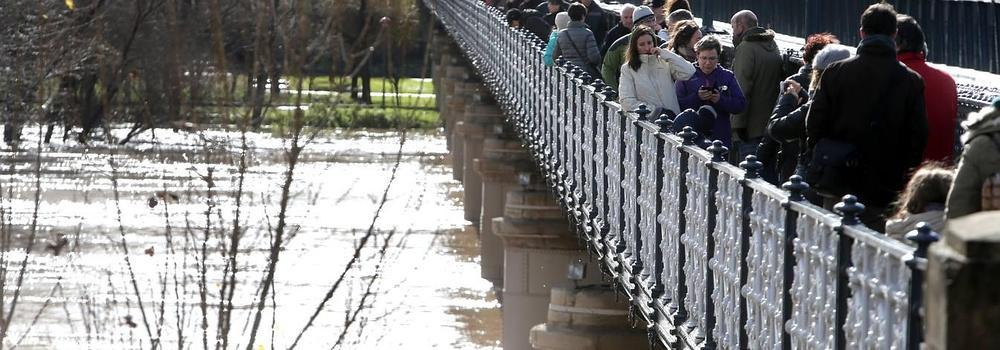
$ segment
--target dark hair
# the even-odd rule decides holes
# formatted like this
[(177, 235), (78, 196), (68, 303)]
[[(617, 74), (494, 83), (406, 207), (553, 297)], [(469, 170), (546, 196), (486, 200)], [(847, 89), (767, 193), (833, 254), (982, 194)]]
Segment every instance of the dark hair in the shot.
[(666, 13), (671, 13), (679, 9), (683, 9), (691, 11), (690, 3), (686, 0), (668, 0)]
[(700, 52), (706, 50), (716, 50), (717, 55), (721, 55), (722, 48), (719, 40), (713, 35), (708, 35), (699, 40), (695, 45), (695, 53)]
[(644, 25), (638, 25), (633, 31), (630, 36), (625, 59), (629, 67), (636, 71), (640, 68), (642, 63), (638, 51), (637, 43), (640, 38), (645, 35), (649, 35), (653, 39), (655, 45), (656, 35), (651, 27)]
[(574, 3), (569, 6), (568, 11), (567, 11), (571, 21), (582, 21), (587, 13), (587, 8), (583, 4), (579, 3)]
[(565, 2), (562, 0), (547, 0), (547, 3), (553, 5), (557, 5), (561, 6), (565, 5)]
[(506, 12), (506, 20), (508, 24), (513, 21), (520, 21), (522, 18), (522, 11), (516, 8), (512, 8)]
[(892, 5), (887, 3), (882, 2), (869, 6), (864, 12), (861, 17), (861, 31), (866, 35), (893, 35), (896, 31), (896, 21), (897, 13)]
[(678, 9), (678, 10), (671, 12), (667, 15), (666, 22), (675, 24), (678, 22), (685, 20), (693, 20), (694, 18), (693, 14), (689, 10), (683, 9)]
[(895, 40), (897, 47), (897, 51), (901, 53), (908, 52), (926, 52), (925, 36), (920, 25), (913, 17), (903, 14), (897, 15), (897, 34)]
[(901, 193), (896, 204), (896, 212), (892, 217), (901, 218), (908, 214), (917, 214), (925, 212), (929, 203), (945, 204), (954, 178), (954, 171), (936, 162), (928, 162), (916, 170)]
[(802, 57), (804, 62), (811, 63), (816, 54), (829, 44), (840, 43), (836, 36), (828, 32), (823, 33), (813, 34), (808, 36), (805, 44), (802, 49), (803, 50)]
[(668, 49), (673, 50), (677, 49), (680, 46), (686, 46), (690, 42), (692, 38), (700, 29), (697, 23), (692, 20), (683, 20), (674, 24), (671, 29), (671, 33), (670, 35), (671, 39), (668, 45)]
[(649, 0), (647, 3), (650, 8), (660, 8), (664, 6), (666, 1), (667, 0)]

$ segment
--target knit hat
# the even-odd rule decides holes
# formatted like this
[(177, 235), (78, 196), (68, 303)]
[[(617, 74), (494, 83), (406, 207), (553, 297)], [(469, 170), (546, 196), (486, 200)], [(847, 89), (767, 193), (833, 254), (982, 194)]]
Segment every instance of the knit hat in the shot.
[(633, 15), (633, 27), (637, 27), (640, 23), (650, 18), (654, 18), (654, 14), (650, 7), (646, 6), (640, 6), (634, 10)]
[(850, 51), (848, 47), (840, 44), (829, 44), (822, 49), (813, 59), (812, 68), (818, 70), (824, 70), (831, 64), (835, 62), (849, 58), (851, 55)]
[(557, 30), (561, 30), (565, 29), (568, 25), (570, 21), (570, 18), (567, 12), (563, 11), (556, 14), (555, 19), (554, 21), (556, 26)]

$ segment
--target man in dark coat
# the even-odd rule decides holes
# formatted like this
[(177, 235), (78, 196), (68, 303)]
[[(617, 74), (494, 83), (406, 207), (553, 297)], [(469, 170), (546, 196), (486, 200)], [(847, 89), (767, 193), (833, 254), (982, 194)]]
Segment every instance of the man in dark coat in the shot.
[(550, 27), (555, 27), (555, 16), (560, 12), (566, 11), (568, 7), (568, 4), (562, 0), (548, 0), (543, 2), (536, 7), (536, 11), (543, 14), (543, 19), (547, 22)]
[(551, 32), (551, 29), (536, 11), (532, 9), (522, 10), (512, 8), (506, 12), (506, 18), (508, 25), (514, 28), (522, 28), (526, 29), (537, 36), (539, 39), (544, 41), (548, 39)]
[[(855, 147), (857, 157), (837, 157), (851, 159), (850, 164), (836, 168), (837, 181), (829, 185), (839, 193), (824, 193), (824, 206), (831, 209), (843, 194), (854, 194), (866, 207), (861, 219), (870, 229), (883, 230), (886, 209), (906, 183), (911, 170), (920, 164), (927, 140), (928, 126), (924, 100), (924, 83), (920, 76), (897, 61), (894, 39), (896, 32), (896, 11), (890, 4), (880, 3), (869, 6), (861, 17), (861, 42), (854, 57), (831, 64), (823, 73), (806, 121), (807, 145), (814, 155), (811, 167), (815, 172), (817, 156), (832, 155), (851, 146)], [(833, 174), (828, 166), (819, 172)], [(823, 174), (817, 174), (816, 179), (825, 179)], [(823, 148), (830, 148), (833, 152), (824, 152)], [(820, 143), (827, 147), (817, 147)]]
[(625, 4), (621, 10), (619, 23), (609, 31), (604, 38), (601, 53), (602, 57), (604, 57), (610, 46), (617, 40), (622, 37), (631, 33), (633, 25), (633, 14), (636, 7), (631, 4)]

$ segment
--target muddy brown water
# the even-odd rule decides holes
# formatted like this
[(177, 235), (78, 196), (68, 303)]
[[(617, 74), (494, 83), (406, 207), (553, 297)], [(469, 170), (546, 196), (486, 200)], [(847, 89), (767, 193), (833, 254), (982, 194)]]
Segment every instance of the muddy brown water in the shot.
[[(57, 140), (37, 148), (38, 128), (28, 127), (18, 150), (5, 146), (0, 151), (0, 190), (5, 240), (3, 302), (5, 319), (15, 294), (21, 263), (27, 260), (19, 297), (3, 347), (29, 349), (118, 349), (151, 348), (156, 338), (161, 349), (203, 348), (199, 263), (203, 243), (210, 253), (206, 264), (208, 331), (204, 333), (210, 348), (215, 348), (219, 293), (225, 264), (219, 248), (235, 222), (240, 133), (220, 130), (184, 134), (165, 130), (147, 133), (127, 145), (112, 147), (98, 141), (87, 147)], [(319, 313), (312, 327), (304, 333), (298, 349), (327, 349), (335, 347), (346, 349), (499, 349), (499, 305), (479, 273), (477, 232), (462, 219), (461, 185), (451, 179), (444, 138), (436, 132), (409, 132), (401, 149), (399, 132), (338, 130), (321, 133), (307, 145), (295, 170), (287, 218), (286, 238), (277, 265), (273, 298), (268, 296), (253, 349), (289, 348), (343, 270), (370, 226), (374, 233), (345, 279)], [(250, 320), (255, 310), (278, 217), (288, 141), (265, 133), (251, 133), (239, 225), (245, 229), (239, 252), (230, 348), (247, 348)], [(399, 163), (393, 182), (389, 184), (397, 158)], [(375, 219), (384, 191), (386, 200)], [(36, 239), (28, 250), (33, 230)]]

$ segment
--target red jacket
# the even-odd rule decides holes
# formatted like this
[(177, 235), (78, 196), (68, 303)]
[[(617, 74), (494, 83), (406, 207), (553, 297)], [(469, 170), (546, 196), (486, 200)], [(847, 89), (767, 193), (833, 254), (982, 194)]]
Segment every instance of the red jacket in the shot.
[(928, 140), (924, 153), (924, 161), (940, 161), (951, 165), (954, 145), (957, 111), (957, 89), (953, 78), (945, 72), (927, 65), (924, 53), (911, 52), (899, 53), (897, 58), (908, 67), (916, 72), (923, 78), (925, 87), (924, 91), (926, 111), (928, 122)]

